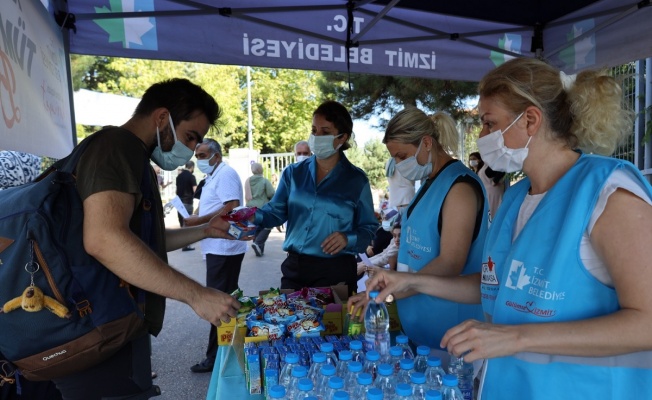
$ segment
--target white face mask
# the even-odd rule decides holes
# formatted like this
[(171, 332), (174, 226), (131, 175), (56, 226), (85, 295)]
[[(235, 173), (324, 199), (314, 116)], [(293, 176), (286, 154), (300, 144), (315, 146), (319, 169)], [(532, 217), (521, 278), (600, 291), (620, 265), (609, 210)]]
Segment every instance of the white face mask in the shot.
[(214, 153), (212, 156), (207, 159), (197, 160), (197, 166), (200, 171), (205, 174), (209, 174), (214, 170), (215, 166), (216, 165), (210, 165), (210, 161), (215, 155)]
[(478, 165), (478, 161), (476, 160), (470, 160), (469, 163), (470, 166), (473, 167), (477, 167)]
[(432, 161), (432, 152), (429, 150), (429, 161), (424, 165), (420, 165), (417, 160), (417, 156), (419, 153), (424, 139), (422, 139), (414, 155), (403, 160), (395, 165), (395, 169), (406, 179), (411, 180), (421, 180), (427, 178), (433, 170)]
[(522, 170), (524, 162), (528, 155), (529, 151), (528, 147), (531, 137), (529, 138), (527, 143), (524, 148), (512, 149), (505, 146), (503, 136), (505, 132), (519, 120), (523, 113), (521, 113), (516, 118), (504, 131), (498, 130), (491, 133), (477, 140), (477, 145), (480, 153), (483, 160), (489, 167), (495, 171), (500, 171), (509, 173)]
[(308, 141), (310, 147), (317, 159), (324, 159), (328, 158), (336, 153), (342, 145), (340, 143), (335, 149), (333, 146), (334, 139), (338, 138), (342, 136), (342, 134), (338, 135), (326, 135), (318, 136), (311, 134)]
[(303, 155), (300, 155), (296, 156), (296, 161), (299, 162), (303, 161), (309, 158), (311, 156)]

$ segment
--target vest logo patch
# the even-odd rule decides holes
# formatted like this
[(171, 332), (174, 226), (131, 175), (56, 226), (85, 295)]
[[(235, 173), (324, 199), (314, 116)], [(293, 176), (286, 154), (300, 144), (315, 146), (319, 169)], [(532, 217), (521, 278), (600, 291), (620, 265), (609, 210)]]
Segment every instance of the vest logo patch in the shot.
[(522, 290), (527, 285), (531, 283), (531, 276), (526, 274), (526, 268), (523, 262), (516, 260), (512, 260), (507, 280), (506, 281), (505, 286), (512, 289), (517, 290)]
[(495, 264), (489, 256), (487, 262), (482, 264), (482, 270), (481, 283), (483, 284), (497, 286), (499, 283), (496, 276), (495, 268)]

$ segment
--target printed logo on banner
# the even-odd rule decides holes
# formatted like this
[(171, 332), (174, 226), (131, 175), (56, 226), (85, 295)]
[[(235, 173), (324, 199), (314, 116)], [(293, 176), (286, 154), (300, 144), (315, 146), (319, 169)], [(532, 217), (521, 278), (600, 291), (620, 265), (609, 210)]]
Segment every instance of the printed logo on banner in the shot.
[[(521, 35), (515, 34), (510, 34), (506, 33), (503, 38), (499, 39), (498, 44), (498, 48), (514, 53), (521, 54)], [(515, 57), (513, 56), (495, 51), (491, 51), (490, 58), (495, 65), (498, 66), (511, 59)]]
[[(152, 50), (158, 50), (156, 27), (156, 22), (154, 17), (143, 17), (145, 18), (103, 19), (98, 19), (93, 21), (109, 34), (108, 40), (110, 43), (121, 42), (123, 47), (127, 49)], [(109, 7), (94, 7), (97, 14), (108, 13), (154, 11), (154, 0), (109, 0)]]
[[(567, 48), (560, 52), (560, 57), (566, 66), (576, 70), (591, 66), (595, 64), (595, 35), (591, 34), (586, 36), (575, 42)], [(571, 42), (577, 38), (595, 27), (595, 23), (593, 19), (589, 19), (574, 23), (571, 31), (566, 35), (567, 42)]]

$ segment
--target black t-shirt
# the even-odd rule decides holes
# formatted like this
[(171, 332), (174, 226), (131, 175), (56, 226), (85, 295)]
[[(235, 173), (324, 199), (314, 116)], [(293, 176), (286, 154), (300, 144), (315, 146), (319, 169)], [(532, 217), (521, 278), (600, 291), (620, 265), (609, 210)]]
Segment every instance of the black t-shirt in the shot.
[(189, 171), (184, 169), (176, 178), (176, 193), (180, 198), (183, 204), (193, 204), (194, 188), (198, 185), (195, 176)]

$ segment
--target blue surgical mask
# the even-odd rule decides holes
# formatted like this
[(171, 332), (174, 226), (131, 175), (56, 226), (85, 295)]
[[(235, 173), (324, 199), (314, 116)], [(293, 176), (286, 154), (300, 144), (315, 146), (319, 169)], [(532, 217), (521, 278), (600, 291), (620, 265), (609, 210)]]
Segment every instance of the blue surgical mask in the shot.
[(336, 149), (333, 146), (333, 140), (342, 136), (342, 134), (338, 135), (326, 135), (318, 136), (311, 134), (308, 141), (309, 142), (309, 146), (316, 158), (320, 159), (324, 159), (328, 158), (336, 153), (343, 144), (338, 145)]
[(197, 166), (200, 171), (205, 174), (211, 174), (215, 167), (215, 165), (210, 165), (210, 159), (214, 157), (215, 155), (214, 153), (212, 156), (206, 159), (197, 160)]
[(422, 139), (414, 155), (396, 164), (395, 169), (406, 179), (414, 181), (427, 178), (432, 172), (433, 167), (432, 164), (432, 153), (429, 151), (429, 161), (424, 165), (420, 165), (417, 160), (417, 155), (419, 154), (423, 140)]
[(165, 153), (161, 148), (161, 145), (159, 128), (157, 125), (157, 138), (158, 144), (151, 155), (151, 159), (160, 167), (164, 170), (172, 171), (179, 167), (185, 165), (192, 157), (195, 152), (178, 140), (172, 119), (170, 114), (168, 114), (170, 126), (175, 142), (171, 150)]

